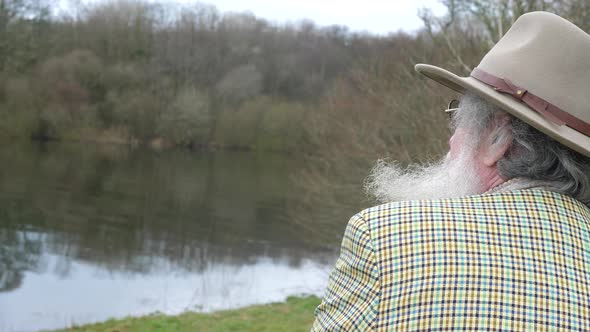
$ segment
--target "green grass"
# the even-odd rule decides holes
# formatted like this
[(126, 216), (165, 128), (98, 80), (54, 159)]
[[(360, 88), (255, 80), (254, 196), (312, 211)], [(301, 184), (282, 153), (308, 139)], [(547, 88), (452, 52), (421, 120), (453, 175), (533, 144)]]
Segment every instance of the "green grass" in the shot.
[(280, 303), (250, 307), (242, 309), (209, 314), (187, 313), (177, 316), (152, 315), (139, 318), (128, 318), (121, 320), (111, 320), (104, 323), (76, 327), (55, 332), (179, 332), (190, 331), (209, 332), (254, 331), (258, 332), (273, 331), (290, 332), (309, 331), (314, 319), (313, 313), (315, 308), (320, 302), (319, 298), (313, 296), (304, 298), (290, 297), (286, 303)]

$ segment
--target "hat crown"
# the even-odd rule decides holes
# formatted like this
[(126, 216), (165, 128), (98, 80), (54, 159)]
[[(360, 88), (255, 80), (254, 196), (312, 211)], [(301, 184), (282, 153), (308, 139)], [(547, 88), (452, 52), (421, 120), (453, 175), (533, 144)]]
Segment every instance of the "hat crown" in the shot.
[(583, 121), (590, 123), (590, 94), (588, 90), (590, 83), (590, 36), (570, 22), (554, 14), (543, 12), (533, 12), (520, 16), (507, 33), (484, 57), (478, 67), (500, 78), (506, 79), (540, 97)]

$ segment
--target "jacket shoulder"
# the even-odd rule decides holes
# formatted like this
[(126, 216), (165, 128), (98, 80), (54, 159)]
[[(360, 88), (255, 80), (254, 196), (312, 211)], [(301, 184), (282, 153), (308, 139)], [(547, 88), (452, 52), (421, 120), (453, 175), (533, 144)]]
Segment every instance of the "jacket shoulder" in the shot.
[(481, 219), (484, 215), (490, 218), (497, 217), (501, 218), (508, 217), (515, 217), (520, 214), (532, 211), (554, 210), (587, 218), (590, 218), (590, 210), (585, 206), (571, 197), (547, 190), (535, 189), (528, 189), (509, 192), (482, 194), (449, 199), (415, 200), (395, 202), (378, 205), (366, 209), (356, 214), (366, 222), (369, 230), (382, 229), (389, 226), (398, 226), (404, 223), (420, 224), (422, 222), (443, 221), (459, 221), (475, 219)]

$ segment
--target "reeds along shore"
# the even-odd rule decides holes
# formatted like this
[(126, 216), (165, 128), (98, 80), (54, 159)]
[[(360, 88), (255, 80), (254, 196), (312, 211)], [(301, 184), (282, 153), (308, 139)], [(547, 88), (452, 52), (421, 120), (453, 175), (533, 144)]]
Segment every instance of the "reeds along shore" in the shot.
[(69, 140), (145, 144), (160, 148), (175, 146), (233, 148), (299, 152), (326, 156), (343, 151), (357, 159), (395, 152), (395, 156), (427, 155), (440, 150), (447, 134), (441, 110), (450, 94), (428, 83), (413, 72), (413, 65), (421, 62), (437, 64), (463, 74), (467, 73), (517, 16), (531, 10), (550, 10), (567, 17), (584, 28), (589, 27), (590, 7), (585, 1), (502, 0), (486, 2), (471, 0), (445, 1), (450, 14), (436, 18), (427, 9), (420, 12), (425, 24), (422, 30), (410, 33), (399, 32), (384, 36), (353, 32), (342, 26), (320, 27), (307, 20), (285, 24), (272, 23), (248, 13), (221, 13), (215, 7), (203, 4), (187, 5), (128, 0), (100, 2), (87, 7), (70, 5), (67, 14), (54, 15), (50, 6), (43, 2), (28, 0), (1, 0), (0, 5), (0, 136), (55, 140)]

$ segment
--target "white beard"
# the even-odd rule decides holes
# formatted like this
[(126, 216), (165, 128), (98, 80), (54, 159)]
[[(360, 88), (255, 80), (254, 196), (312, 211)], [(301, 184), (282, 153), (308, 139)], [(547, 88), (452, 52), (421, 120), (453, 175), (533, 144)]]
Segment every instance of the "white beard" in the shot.
[(424, 165), (411, 165), (405, 169), (395, 162), (391, 163), (381, 160), (375, 165), (365, 183), (366, 193), (383, 203), (407, 200), (417, 200), (432, 199), (453, 198), (482, 193), (483, 186), (475, 171), (475, 165), (472, 151), (463, 153), (457, 159), (451, 159), (448, 155), (435, 163)]

